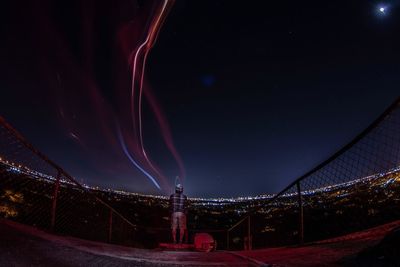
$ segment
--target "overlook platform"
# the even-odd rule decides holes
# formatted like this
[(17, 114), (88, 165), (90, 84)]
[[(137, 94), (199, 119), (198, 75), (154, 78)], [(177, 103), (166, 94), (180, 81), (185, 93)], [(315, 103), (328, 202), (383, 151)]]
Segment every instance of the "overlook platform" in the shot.
[[(286, 247), (246, 251), (231, 252), (221, 251), (208, 253), (181, 251), (147, 250), (89, 241), (71, 237), (53, 235), (35, 228), (6, 220), (0, 220), (0, 266), (344, 266), (353, 266), (362, 263), (363, 259), (359, 259), (355, 256), (361, 251), (378, 244), (387, 233), (400, 226), (400, 220), (364, 231), (333, 239), (311, 244), (301, 247)], [(382, 259), (367, 259), (369, 263), (382, 261), (382, 265), (372, 265), (376, 266), (387, 266)]]

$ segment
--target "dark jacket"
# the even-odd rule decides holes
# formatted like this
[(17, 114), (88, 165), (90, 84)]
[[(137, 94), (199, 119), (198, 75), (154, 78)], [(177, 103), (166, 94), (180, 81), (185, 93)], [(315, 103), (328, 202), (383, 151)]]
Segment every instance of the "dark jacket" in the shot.
[(181, 193), (175, 193), (171, 195), (169, 201), (170, 211), (171, 213), (176, 212), (182, 212), (186, 214), (187, 212), (187, 196)]

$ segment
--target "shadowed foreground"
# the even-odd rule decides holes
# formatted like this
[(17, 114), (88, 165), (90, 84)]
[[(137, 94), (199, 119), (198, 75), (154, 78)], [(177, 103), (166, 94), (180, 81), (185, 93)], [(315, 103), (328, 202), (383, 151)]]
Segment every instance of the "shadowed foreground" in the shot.
[[(365, 231), (335, 239), (328, 240), (302, 247), (287, 247), (249, 251), (244, 251), (232, 253), (223, 251), (211, 253), (186, 252), (138, 249), (83, 240), (77, 238), (56, 236), (30, 227), (6, 220), (0, 220), (0, 266), (129, 266), (256, 266), (322, 266), (334, 266), (349, 265), (368, 266), (365, 257), (360, 259), (357, 255), (360, 251), (367, 250), (378, 244), (387, 233), (400, 225), (400, 221), (388, 224)], [(392, 266), (381, 256), (376, 254), (376, 258), (370, 258), (367, 262), (375, 264), (370, 266)]]

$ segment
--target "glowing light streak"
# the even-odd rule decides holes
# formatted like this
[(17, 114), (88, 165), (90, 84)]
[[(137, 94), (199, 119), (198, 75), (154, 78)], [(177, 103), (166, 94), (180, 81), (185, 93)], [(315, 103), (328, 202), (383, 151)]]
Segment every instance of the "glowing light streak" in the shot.
[[(132, 116), (135, 116), (135, 102), (134, 104), (135, 96), (135, 85), (137, 68), (138, 62), (137, 62), (139, 54), (141, 53), (143, 48), (145, 48), (144, 53), (141, 71), (140, 75), (141, 75), (138, 88), (139, 92), (138, 105), (138, 116), (139, 138), (140, 144), (143, 156), (146, 160), (151, 168), (159, 175), (160, 175), (159, 171), (154, 166), (148, 157), (144, 146), (143, 137), (142, 114), (142, 104), (143, 84), (144, 74), (147, 56), (152, 44), (155, 40), (155, 36), (158, 28), (160, 24), (161, 19), (166, 9), (169, 0), (165, 0), (160, 12), (153, 26), (149, 31), (145, 40), (139, 47), (136, 52), (134, 58), (132, 73), (132, 79), (131, 102), (131, 108)], [(132, 123), (135, 123), (134, 118)]]
[(72, 132), (70, 132), (70, 136), (78, 141), (80, 141), (79, 137), (75, 134)]
[(130, 154), (127, 148), (120, 130), (118, 129), (118, 137), (122, 148), (124, 152), (127, 157), (135, 167), (141, 171), (144, 175), (148, 177), (159, 190), (161, 190), (161, 188), (157, 182), (155, 178), (154, 178), (139, 165), (133, 158)]
[[(131, 110), (132, 122), (135, 129), (136, 127), (136, 122), (138, 125), (138, 130), (140, 149), (142, 154), (148, 165), (159, 177), (163, 177), (159, 170), (154, 165), (148, 156), (144, 145), (143, 136), (142, 109), (143, 85), (144, 75), (147, 57), (148, 54), (157, 37), (159, 29), (167, 9), (168, 5), (174, 1), (165, 0), (159, 12), (157, 12), (156, 19), (150, 26), (146, 38), (142, 44), (135, 51), (131, 53), (130, 58), (131, 60), (133, 56), (132, 69), (131, 96), (130, 102), (131, 106)], [(136, 91), (139, 91), (137, 102), (137, 113), (136, 110)], [(136, 76), (140, 75), (139, 78)]]

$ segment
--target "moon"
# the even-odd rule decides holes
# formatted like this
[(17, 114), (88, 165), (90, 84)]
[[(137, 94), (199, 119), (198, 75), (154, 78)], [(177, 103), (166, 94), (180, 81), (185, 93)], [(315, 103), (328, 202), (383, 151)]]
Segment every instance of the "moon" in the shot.
[(382, 15), (387, 15), (389, 10), (388, 9), (388, 5), (387, 5), (381, 4), (383, 5), (379, 5), (376, 10), (377, 10), (378, 14), (384, 16)]

